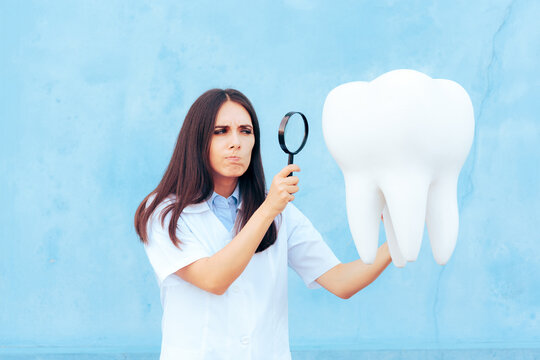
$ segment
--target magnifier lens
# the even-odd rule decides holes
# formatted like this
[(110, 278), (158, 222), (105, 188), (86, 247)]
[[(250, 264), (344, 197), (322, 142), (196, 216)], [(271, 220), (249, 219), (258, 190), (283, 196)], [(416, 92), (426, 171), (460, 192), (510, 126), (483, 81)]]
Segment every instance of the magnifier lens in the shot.
[(297, 151), (300, 147), (303, 141), (305, 134), (305, 130), (304, 123), (302, 117), (298, 114), (293, 114), (290, 118), (285, 128), (284, 136), (285, 140), (285, 144), (288, 150), (293, 153)]
[[(303, 114), (296, 112), (290, 112), (285, 115), (280, 124), (278, 132), (278, 139), (280, 146), (284, 152), (288, 154), (288, 164), (294, 163), (294, 155), (298, 153), (305, 145), (308, 135), (309, 129), (307, 120)], [(299, 115), (294, 119), (294, 115)], [(288, 176), (292, 176), (291, 172)], [(289, 139), (286, 142), (285, 138)]]

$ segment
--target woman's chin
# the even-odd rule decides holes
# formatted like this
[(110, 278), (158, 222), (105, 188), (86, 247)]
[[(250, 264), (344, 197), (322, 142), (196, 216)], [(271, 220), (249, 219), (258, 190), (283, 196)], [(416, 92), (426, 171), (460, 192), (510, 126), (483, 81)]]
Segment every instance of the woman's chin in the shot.
[(227, 178), (237, 178), (243, 175), (247, 169), (239, 169), (241, 168), (225, 172), (221, 174), (222, 177)]
[(247, 169), (240, 165), (236, 165), (238, 166), (233, 166), (229, 167), (228, 171), (226, 171), (227, 176), (236, 177), (238, 177), (244, 174)]
[(244, 171), (236, 171), (238, 172), (233, 172), (235, 173), (231, 174), (231, 177), (235, 177), (237, 178), (241, 176), (246, 172)]

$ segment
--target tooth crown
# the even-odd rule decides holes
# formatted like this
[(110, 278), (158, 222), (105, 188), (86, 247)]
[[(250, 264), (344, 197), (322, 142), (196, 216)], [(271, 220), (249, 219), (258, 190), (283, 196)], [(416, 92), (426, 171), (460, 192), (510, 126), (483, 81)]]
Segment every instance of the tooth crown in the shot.
[(327, 95), (323, 111), (323, 133), (328, 148), (344, 174), (346, 189), (348, 219), (354, 241), (360, 256), (364, 262), (373, 263), (377, 249), (380, 214), (384, 213), (385, 230), (393, 261), (396, 266), (404, 266), (406, 262), (416, 260), (420, 248), (424, 225), (426, 221), (435, 260), (440, 264), (445, 264), (453, 252), (457, 238), (458, 223), (457, 202), (457, 181), (460, 170), (469, 152), (474, 134), (474, 115), (471, 101), (465, 90), (458, 83), (443, 79), (433, 79), (422, 73), (412, 70), (395, 70), (384, 74), (370, 82), (351, 82), (338, 86)]

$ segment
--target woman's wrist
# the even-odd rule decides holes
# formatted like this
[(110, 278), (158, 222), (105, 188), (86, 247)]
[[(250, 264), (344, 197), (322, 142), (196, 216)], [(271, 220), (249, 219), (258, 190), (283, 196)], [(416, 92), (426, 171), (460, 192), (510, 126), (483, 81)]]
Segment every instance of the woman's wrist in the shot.
[(381, 245), (381, 249), (386, 263), (387, 263), (387, 266), (391, 261), (391, 257), (388, 245), (388, 241), (385, 242), (385, 243)]
[(260, 212), (261, 216), (262, 216), (268, 220), (273, 221), (276, 216), (278, 215), (269, 203), (268, 203), (266, 199), (260, 206), (257, 211)]

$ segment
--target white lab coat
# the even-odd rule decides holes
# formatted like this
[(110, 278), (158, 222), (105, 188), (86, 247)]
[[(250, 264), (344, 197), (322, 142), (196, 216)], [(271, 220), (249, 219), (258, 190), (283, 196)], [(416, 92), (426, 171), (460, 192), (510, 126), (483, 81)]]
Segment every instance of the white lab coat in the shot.
[(161, 360), (218, 360), (222, 359), (241, 360), (291, 360), (288, 334), (287, 265), (295, 270), (309, 288), (320, 288), (315, 280), (340, 262), (311, 223), (293, 204), (289, 203), (278, 219), (278, 235), (275, 243), (264, 251), (254, 255), (243, 272), (231, 285), (223, 295), (216, 295), (205, 291), (183, 280), (174, 273), (181, 268), (203, 257), (210, 257), (231, 241), (232, 235), (204, 202), (186, 207), (180, 217), (177, 229), (177, 235), (181, 242), (179, 249), (174, 246), (168, 236), (169, 213), (165, 219), (164, 228), (159, 222), (157, 215), (168, 202), (173, 201), (172, 195), (158, 206), (148, 224), (148, 243), (144, 248), (155, 272), (161, 293), (161, 301), (163, 306)]

